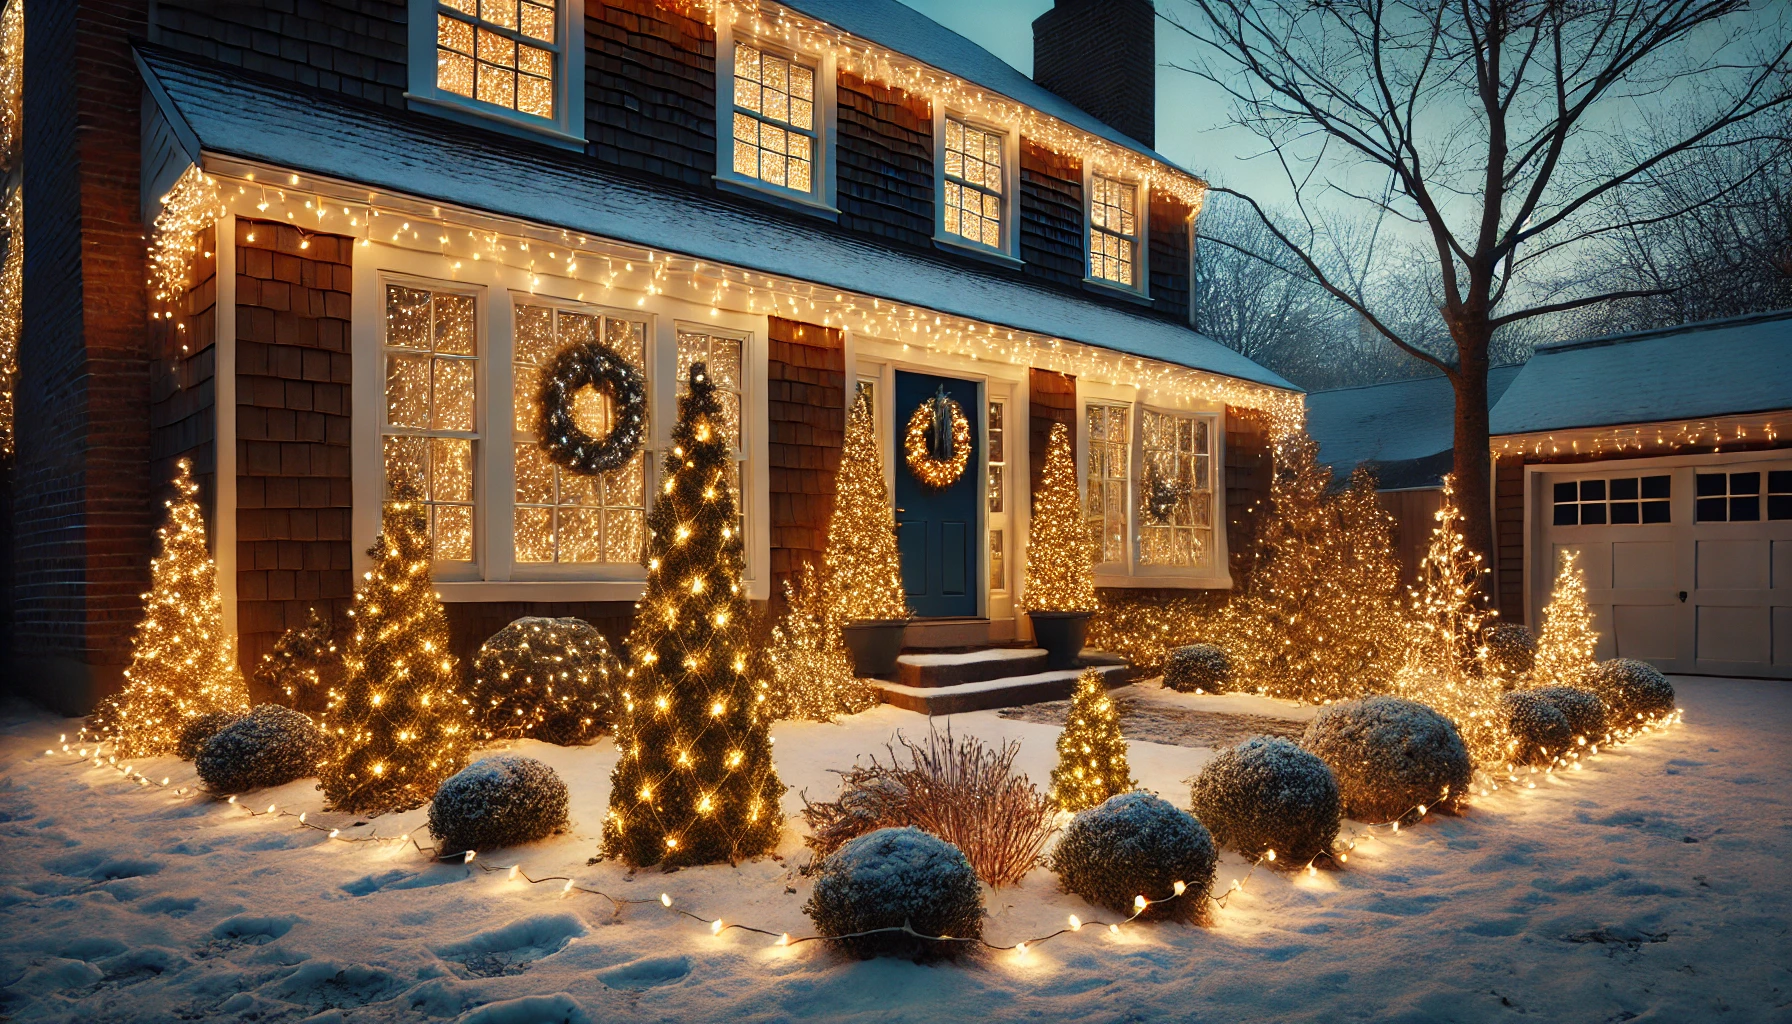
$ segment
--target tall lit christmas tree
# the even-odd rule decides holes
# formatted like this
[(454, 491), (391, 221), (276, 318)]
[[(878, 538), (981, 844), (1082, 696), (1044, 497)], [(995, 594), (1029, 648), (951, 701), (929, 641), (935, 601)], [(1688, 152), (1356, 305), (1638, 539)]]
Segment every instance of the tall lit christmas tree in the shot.
[(1585, 577), (1575, 551), (1563, 552), (1550, 603), (1544, 611), (1544, 624), (1540, 635), (1531, 678), (1538, 686), (1555, 685), (1582, 686), (1597, 666), (1595, 655), (1598, 638), (1586, 600)]
[(724, 480), (731, 445), (720, 429), (720, 404), (704, 363), (693, 364), (663, 469), (663, 489), (649, 515), (648, 576), (628, 643), (633, 664), (625, 684), (623, 720), (616, 735), (620, 758), (612, 774), (609, 812), (603, 827), (603, 851), (632, 865), (701, 863), (748, 858), (773, 850), (782, 828), (780, 799), (785, 789), (773, 766), (769, 717), (760, 710), (749, 671), (747, 598), (743, 590), (744, 557), (734, 500)]
[(1127, 744), (1121, 733), (1118, 711), (1099, 670), (1089, 669), (1079, 677), (1065, 724), (1057, 743), (1059, 759), (1051, 777), (1053, 798), (1062, 810), (1074, 813), (1101, 804), (1112, 796), (1129, 791), (1136, 787), (1127, 759)]
[(908, 619), (911, 614), (903, 589), (892, 504), (888, 496), (869, 395), (862, 393), (855, 400), (847, 422), (828, 535), (823, 588), (840, 622)]
[(131, 665), (126, 669), (124, 689), (104, 699), (88, 721), (88, 731), (111, 743), (117, 755), (135, 758), (172, 753), (184, 722), (211, 712), (247, 712), (250, 698), (237, 663), (235, 640), (224, 628), (222, 601), (217, 588), (215, 564), (207, 547), (205, 527), (189, 459), (177, 463), (176, 496), (167, 502), (168, 520), (157, 532), (160, 550), (151, 563), (151, 590), (143, 596), (146, 608), (133, 636)]
[(760, 684), (764, 699), (760, 703), (765, 714), (774, 719), (804, 719), (828, 722), (838, 715), (859, 713), (877, 704), (878, 694), (867, 682), (855, 676), (853, 663), (842, 637), (843, 618), (838, 603), (827, 599), (823, 579), (812, 564), (805, 562), (796, 582), (785, 580), (786, 613), (772, 631), (772, 642), (766, 652), (769, 665)]
[(333, 744), (320, 773), (321, 788), (335, 808), (358, 812), (410, 809), (430, 801), (442, 781), (462, 768), (474, 740), (469, 711), (460, 692), (457, 661), (450, 651), (447, 618), (433, 587), (426, 505), (408, 488), (384, 506), (381, 533), (368, 552), (375, 562), (354, 597), (340, 690), (332, 690), (322, 723)]
[(1094, 581), (1094, 549), (1085, 520), (1069, 430), (1065, 424), (1055, 423), (1049, 436), (1045, 464), (1040, 486), (1034, 497), (1027, 554), (1025, 602), (1027, 609), (1038, 611), (1094, 611), (1097, 606)]

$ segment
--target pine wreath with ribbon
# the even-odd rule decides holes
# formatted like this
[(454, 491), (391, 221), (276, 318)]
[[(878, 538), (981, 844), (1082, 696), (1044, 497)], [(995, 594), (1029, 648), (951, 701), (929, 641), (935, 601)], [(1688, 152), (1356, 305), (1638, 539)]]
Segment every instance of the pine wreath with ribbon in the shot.
[[(581, 475), (600, 475), (626, 466), (642, 448), (646, 423), (646, 381), (643, 373), (608, 346), (595, 340), (563, 348), (542, 371), (538, 396), (539, 412), (538, 429), (539, 445), (552, 462), (566, 470)], [(588, 386), (611, 398), (613, 406), (613, 428), (604, 437), (594, 437), (578, 426), (573, 417), (573, 399), (579, 390)]]
[(1155, 463), (1147, 463), (1143, 492), (1143, 502), (1146, 518), (1154, 525), (1165, 525), (1169, 523), (1182, 501), (1190, 493), (1187, 484), (1174, 483), (1167, 479), (1159, 472)]
[(905, 461), (912, 474), (926, 487), (942, 490), (958, 482), (968, 465), (972, 446), (971, 426), (960, 405), (946, 395), (942, 386), (936, 395), (919, 404), (909, 418), (905, 438)]

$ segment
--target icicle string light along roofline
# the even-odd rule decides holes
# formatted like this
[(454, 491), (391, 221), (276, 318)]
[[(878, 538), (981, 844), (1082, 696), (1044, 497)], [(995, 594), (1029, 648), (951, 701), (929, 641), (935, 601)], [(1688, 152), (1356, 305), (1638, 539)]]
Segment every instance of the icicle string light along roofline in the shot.
[(1491, 456), (1589, 456), (1666, 454), (1690, 448), (1709, 448), (1714, 453), (1726, 450), (1743, 450), (1772, 444), (1781, 438), (1779, 424), (1787, 419), (1786, 413), (1754, 413), (1659, 424), (1642, 424), (1598, 427), (1495, 437), (1490, 444)]

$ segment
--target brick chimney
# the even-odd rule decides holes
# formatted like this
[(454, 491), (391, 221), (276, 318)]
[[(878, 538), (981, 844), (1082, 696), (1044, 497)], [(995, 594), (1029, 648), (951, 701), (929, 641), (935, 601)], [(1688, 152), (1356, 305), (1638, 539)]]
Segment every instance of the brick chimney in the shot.
[(1146, 146), (1155, 146), (1155, 14), (1151, 0), (1055, 0), (1054, 7), (1033, 21), (1034, 47), (1034, 81)]

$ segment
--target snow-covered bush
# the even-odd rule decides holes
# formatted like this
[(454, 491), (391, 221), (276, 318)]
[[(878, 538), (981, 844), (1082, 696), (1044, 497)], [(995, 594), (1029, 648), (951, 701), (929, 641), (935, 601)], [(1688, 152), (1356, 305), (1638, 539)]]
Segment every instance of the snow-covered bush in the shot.
[(218, 731), (200, 746), (194, 762), (200, 779), (213, 791), (229, 793), (279, 785), (315, 774), (327, 743), (324, 733), (307, 714), (280, 705), (263, 704)]
[[(1147, 907), (1147, 915), (1194, 921), (1205, 917), (1206, 899), (1215, 875), (1217, 853), (1210, 833), (1195, 817), (1152, 794), (1135, 791), (1112, 796), (1102, 804), (1077, 814), (1048, 858), (1048, 866), (1057, 874), (1064, 889), (1117, 913), (1132, 914), (1137, 895), (1152, 901), (1170, 900)], [(1171, 900), (1179, 881), (1187, 887), (1181, 897)]]
[(611, 722), (615, 683), (621, 674), (606, 638), (588, 623), (581, 619), (526, 616), (515, 620), (486, 640), (475, 656), (468, 700), (485, 739), (534, 738), (561, 745), (591, 743)]
[[(845, 935), (877, 929), (907, 926), (919, 935), (973, 938), (981, 936), (983, 905), (980, 883), (963, 853), (950, 843), (913, 826), (879, 829), (846, 843), (823, 861), (812, 894), (803, 908), (823, 935)], [(840, 944), (861, 959), (883, 954), (923, 958), (951, 956), (965, 947), (965, 943), (928, 941), (900, 931), (843, 940)]]
[(1509, 736), (1505, 759), (1517, 764), (1545, 764), (1564, 753), (1572, 743), (1574, 734), (1567, 718), (1551, 701), (1533, 691), (1521, 691), (1504, 694), (1500, 701), (1500, 711)]
[(1203, 769), (1192, 785), (1192, 811), (1219, 844), (1253, 858), (1275, 851), (1277, 865), (1299, 867), (1318, 854), (1328, 852), (1340, 826), (1341, 804), (1337, 782), (1328, 766), (1318, 756), (1281, 737), (1256, 736), (1235, 747), (1220, 751)]
[(176, 744), (176, 755), (183, 760), (194, 760), (206, 742), (220, 731), (243, 717), (241, 713), (226, 711), (210, 711), (187, 720), (181, 727)]
[(1505, 680), (1516, 680), (1528, 675), (1534, 666), (1538, 645), (1535, 635), (1524, 625), (1512, 622), (1502, 622), (1488, 630), (1485, 637), (1489, 667)]
[(1644, 662), (1623, 658), (1617, 658), (1600, 663), (1589, 680), (1589, 686), (1607, 705), (1613, 727), (1635, 727), (1639, 721), (1672, 712), (1675, 707), (1675, 692), (1671, 683), (1659, 670)]
[(568, 790), (551, 767), (535, 759), (509, 754), (500, 754), (481, 759), (444, 781), (435, 795), (428, 814), (428, 827), (442, 851), (449, 854), (518, 845), (537, 840), (564, 829), (568, 821)]
[(1183, 692), (1204, 691), (1208, 693), (1220, 693), (1229, 689), (1232, 675), (1232, 662), (1224, 650), (1212, 644), (1199, 643), (1176, 648), (1169, 653), (1164, 669), (1163, 684), (1167, 688)]
[(1329, 706), (1321, 710), (1307, 729), (1300, 744), (1324, 760), (1336, 778), (1344, 812), (1362, 821), (1390, 821), (1420, 805), (1452, 807), (1467, 793), (1474, 772), (1471, 757), (1457, 729), (1447, 718), (1424, 704), (1392, 696), (1372, 696)]
[(1607, 709), (1602, 699), (1595, 693), (1589, 690), (1565, 686), (1549, 686), (1534, 689), (1530, 692), (1548, 702), (1565, 717), (1573, 734), (1593, 742), (1601, 740), (1606, 732)]

